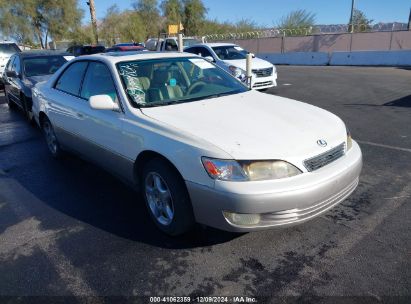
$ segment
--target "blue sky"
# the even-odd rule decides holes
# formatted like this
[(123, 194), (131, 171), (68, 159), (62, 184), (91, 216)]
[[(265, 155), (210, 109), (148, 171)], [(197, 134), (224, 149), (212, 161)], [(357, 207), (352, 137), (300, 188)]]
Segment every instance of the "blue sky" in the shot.
[[(305, 9), (316, 14), (316, 18), (317, 24), (334, 24), (347, 23), (349, 18), (351, 4), (351, 0), (246, 0), (202, 0), (208, 9), (208, 18), (217, 19), (220, 21), (231, 21), (235, 22), (244, 18), (256, 21), (259, 24), (269, 27), (275, 25), (281, 17), (293, 10), (300, 9)], [(390, 22), (394, 21), (403, 22), (408, 22), (409, 11), (411, 6), (411, 0), (356, 0), (356, 7), (365, 12), (367, 17), (377, 22)], [(129, 9), (134, 0), (95, 0), (98, 19), (104, 17), (107, 8), (116, 3), (122, 9)], [(88, 7), (85, 0), (78, 0), (85, 11), (85, 20), (87, 23), (89, 16)]]

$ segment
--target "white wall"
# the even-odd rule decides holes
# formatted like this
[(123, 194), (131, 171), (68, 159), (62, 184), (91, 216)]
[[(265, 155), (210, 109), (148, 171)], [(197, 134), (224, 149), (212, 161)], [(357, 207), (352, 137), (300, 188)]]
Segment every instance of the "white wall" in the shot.
[(334, 52), (330, 53), (322, 52), (301, 52), (279, 53), (261, 53), (257, 54), (258, 57), (266, 60), (274, 64), (295, 65), (340, 65), (377, 66), (411, 66), (411, 50), (406, 51), (366, 51), (344, 52)]

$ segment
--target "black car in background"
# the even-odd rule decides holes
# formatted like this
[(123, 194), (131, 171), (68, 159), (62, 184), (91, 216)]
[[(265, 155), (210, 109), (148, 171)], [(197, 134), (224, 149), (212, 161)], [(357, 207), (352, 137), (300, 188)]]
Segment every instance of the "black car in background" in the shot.
[(23, 110), (26, 117), (30, 122), (33, 120), (32, 109), (32, 94), (31, 90), (36, 83), (47, 80), (63, 65), (73, 57), (70, 53), (59, 53), (51, 51), (29, 51), (27, 52), (17, 53), (12, 56), (8, 62), (3, 75), (5, 98), (11, 110), (17, 106)]
[(71, 54), (76, 57), (84, 55), (88, 55), (100, 53), (104, 53), (105, 51), (105, 47), (100, 45), (78, 45), (76, 46), (72, 46), (68, 48), (66, 52)]

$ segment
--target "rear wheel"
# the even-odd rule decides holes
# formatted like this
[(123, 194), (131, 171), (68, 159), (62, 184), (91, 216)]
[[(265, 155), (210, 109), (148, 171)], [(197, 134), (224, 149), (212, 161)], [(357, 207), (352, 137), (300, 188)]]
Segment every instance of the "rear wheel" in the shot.
[(57, 159), (61, 157), (62, 155), (62, 151), (60, 147), (60, 145), (55, 134), (54, 129), (49, 119), (45, 118), (42, 121), (42, 128), (48, 148), (52, 156)]
[(160, 158), (155, 158), (148, 162), (143, 169), (142, 178), (142, 186), (144, 199), (151, 217), (154, 222), (159, 229), (169, 235), (174, 236), (182, 235), (192, 229), (194, 225), (194, 217), (189, 196), (183, 180), (176, 170), (166, 161)]

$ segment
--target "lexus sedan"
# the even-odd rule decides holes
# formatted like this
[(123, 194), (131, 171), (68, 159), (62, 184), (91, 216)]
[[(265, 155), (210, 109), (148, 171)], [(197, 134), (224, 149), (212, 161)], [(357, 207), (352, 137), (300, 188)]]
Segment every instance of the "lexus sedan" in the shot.
[(302, 223), (325, 212), (347, 198), (357, 186), (362, 165), (361, 149), (351, 136), (342, 120), (325, 110), (297, 101), (250, 90), (230, 74), (201, 57), (186, 53), (125, 52), (85, 56), (66, 63), (48, 82), (38, 84), (33, 91), (33, 106), (35, 118), (43, 130), (51, 155), (57, 159), (67, 150), (77, 153), (101, 166), (142, 192), (149, 213), (155, 224), (168, 235), (180, 235), (191, 229), (196, 222), (229, 231), (243, 232)]
[(70, 59), (75, 58), (68, 53), (57, 53), (54, 51), (30, 51), (26, 52), (20, 52), (13, 55), (10, 59), (6, 67), (3, 77), (5, 96), (7, 102), (11, 110), (17, 106), (22, 109), (28, 121), (32, 121), (33, 117), (32, 112), (32, 89), (36, 83), (47, 80), (55, 72)]
[[(183, 50), (206, 58), (239, 79), (243, 81), (246, 79), (246, 57), (249, 52), (237, 45), (226, 43), (205, 43), (201, 44), (193, 45)], [(277, 71), (275, 66), (266, 60), (254, 57), (251, 62), (252, 66), (251, 88), (258, 90), (265, 90), (269, 88), (277, 86)]]

